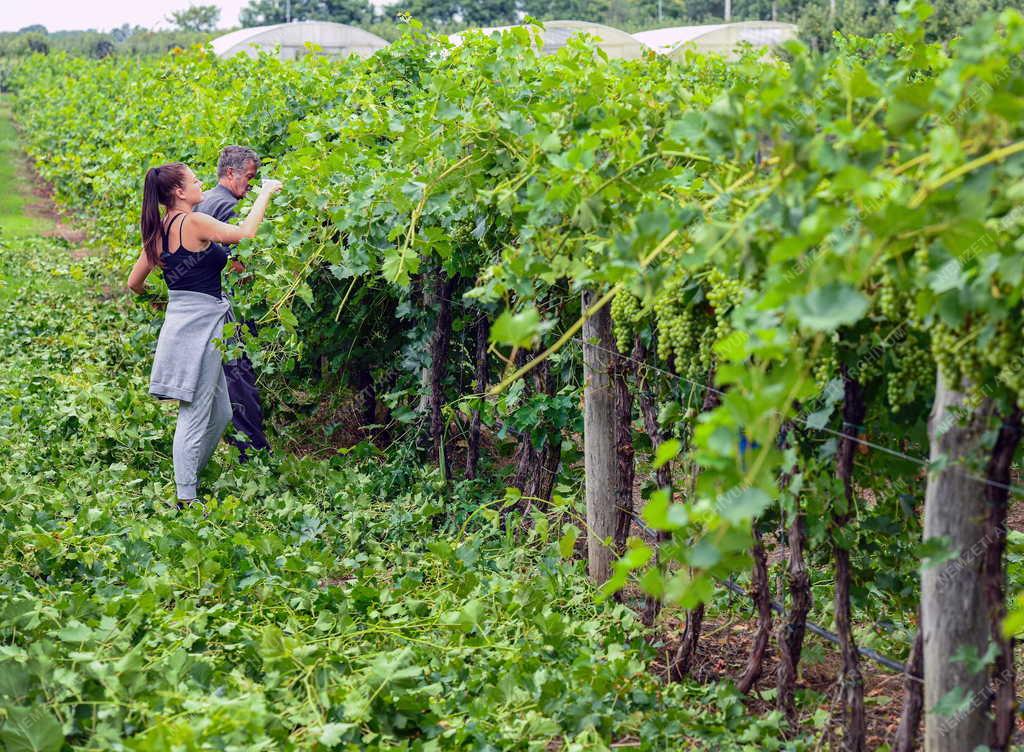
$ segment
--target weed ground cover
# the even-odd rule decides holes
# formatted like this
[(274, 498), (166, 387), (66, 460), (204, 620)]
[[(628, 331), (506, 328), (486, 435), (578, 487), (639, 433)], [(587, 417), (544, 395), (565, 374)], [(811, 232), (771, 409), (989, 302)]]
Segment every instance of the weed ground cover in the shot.
[(567, 562), (539, 530), (526, 544), (506, 538), (480, 513), (464, 525), (472, 511), (499, 492), (478, 480), (443, 493), (433, 470), (423, 470), (401, 453), (383, 458), (368, 448), (320, 461), (278, 455), (239, 466), (225, 445), (205, 478), (206, 508), (173, 509), (170, 464), (173, 411), (146, 395), (147, 373), (162, 312), (109, 291), (119, 284), (102, 254), (74, 258), (58, 240), (24, 237), (0, 246), (0, 698), (6, 716), (0, 738), (9, 750), (539, 749), (603, 749), (623, 739), (638, 749), (778, 749), (778, 718), (747, 719), (736, 692), (723, 686), (663, 685), (649, 672), (653, 655), (632, 612), (618, 604), (597, 605), (579, 562)]

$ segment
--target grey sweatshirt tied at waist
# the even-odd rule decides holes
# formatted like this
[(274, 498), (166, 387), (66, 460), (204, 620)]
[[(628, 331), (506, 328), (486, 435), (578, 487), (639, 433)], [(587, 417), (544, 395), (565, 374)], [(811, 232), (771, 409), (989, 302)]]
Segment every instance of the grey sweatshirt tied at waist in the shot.
[(190, 402), (194, 399), (204, 354), (213, 339), (222, 337), (224, 321), (234, 321), (229, 300), (223, 296), (219, 299), (207, 294), (184, 290), (170, 290), (165, 319), (160, 331), (151, 373), (150, 394), (160, 399), (174, 399)]

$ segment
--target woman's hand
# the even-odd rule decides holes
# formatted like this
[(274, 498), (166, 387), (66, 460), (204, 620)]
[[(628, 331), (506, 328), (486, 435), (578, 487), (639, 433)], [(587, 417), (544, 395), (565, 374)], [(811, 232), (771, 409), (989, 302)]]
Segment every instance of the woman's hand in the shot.
[(261, 186), (258, 195), (244, 220), (237, 225), (220, 222), (212, 216), (196, 212), (189, 213), (188, 221), (200, 242), (211, 241), (233, 245), (244, 239), (254, 238), (259, 226), (262, 222), (272, 195), (283, 188), (281, 181), (266, 178)]
[(261, 193), (267, 193), (268, 195), (272, 195), (282, 189), (283, 185), (281, 181), (273, 179), (263, 179), (260, 190)]

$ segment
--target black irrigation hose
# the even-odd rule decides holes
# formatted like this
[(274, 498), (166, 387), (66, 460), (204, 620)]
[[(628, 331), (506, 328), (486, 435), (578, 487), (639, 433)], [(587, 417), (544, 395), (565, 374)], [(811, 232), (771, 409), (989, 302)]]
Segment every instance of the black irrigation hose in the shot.
[[(906, 674), (905, 665), (885, 656), (870, 648), (857, 647), (858, 652), (864, 657), (898, 673)], [(809, 621), (804, 624), (807, 630), (835, 644), (839, 644), (839, 637), (834, 633)], [(718, 581), (732, 592), (746, 596), (747, 592), (732, 580)], [(780, 614), (784, 614), (785, 610), (783, 606), (773, 599), (769, 599), (772, 610)]]
[[(858, 653), (864, 657), (898, 673), (908, 675), (904, 664), (882, 655), (872, 648), (857, 647)], [(814, 623), (807, 621), (805, 625), (806, 629), (832, 643), (839, 644), (839, 639), (838, 635)], [(747, 596), (747, 592), (731, 579), (717, 581), (731, 591), (740, 595)], [(630, 516), (645, 535), (651, 538), (656, 538), (656, 532), (634, 515)], [(785, 614), (784, 606), (770, 597), (769, 602), (772, 610), (780, 614)]]

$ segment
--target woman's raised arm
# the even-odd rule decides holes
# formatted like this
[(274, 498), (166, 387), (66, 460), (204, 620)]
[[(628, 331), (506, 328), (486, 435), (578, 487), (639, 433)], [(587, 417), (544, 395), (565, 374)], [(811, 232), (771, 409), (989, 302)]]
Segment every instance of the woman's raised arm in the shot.
[(270, 197), (283, 187), (281, 182), (276, 180), (265, 180), (258, 195), (245, 219), (240, 224), (236, 225), (221, 222), (206, 214), (192, 213), (190, 221), (195, 224), (195, 228), (201, 242), (210, 241), (228, 244), (235, 244), (243, 239), (255, 237), (258, 227), (262, 223)]

